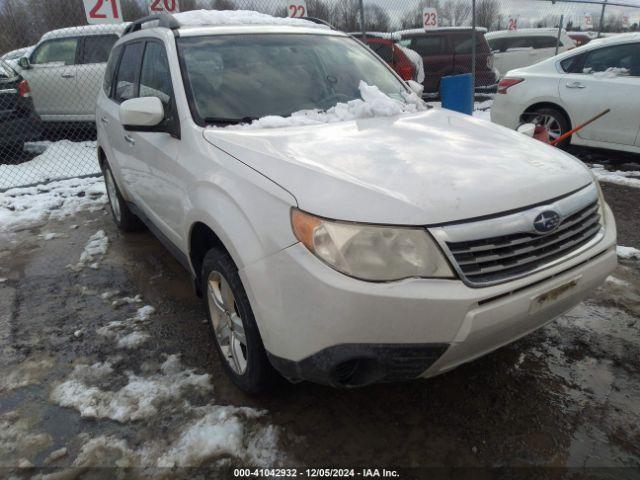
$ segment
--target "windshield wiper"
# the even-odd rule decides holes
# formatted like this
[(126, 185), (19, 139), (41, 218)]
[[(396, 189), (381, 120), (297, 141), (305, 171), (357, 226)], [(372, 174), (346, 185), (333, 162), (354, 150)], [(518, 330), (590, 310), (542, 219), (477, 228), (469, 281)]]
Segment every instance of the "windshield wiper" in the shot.
[(205, 117), (204, 119), (205, 123), (213, 125), (234, 125), (246, 123), (250, 123), (259, 119), (255, 117), (246, 116), (239, 119), (219, 117)]

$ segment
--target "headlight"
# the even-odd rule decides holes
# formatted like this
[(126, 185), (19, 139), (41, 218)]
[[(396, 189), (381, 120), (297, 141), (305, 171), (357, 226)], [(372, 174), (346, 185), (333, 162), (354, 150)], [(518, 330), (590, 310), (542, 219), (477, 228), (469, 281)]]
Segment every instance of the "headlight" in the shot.
[(369, 281), (394, 281), (413, 277), (454, 278), (453, 272), (437, 245), (424, 228), (388, 227), (327, 220), (293, 209), (292, 214), (292, 224), (295, 237), (315, 255), (334, 269), (352, 277)]
[(605, 207), (606, 203), (604, 195), (599, 181), (595, 175), (590, 170), (593, 180), (598, 192), (598, 205), (599, 203), (598, 213), (600, 217), (601, 225), (606, 227), (605, 216)]

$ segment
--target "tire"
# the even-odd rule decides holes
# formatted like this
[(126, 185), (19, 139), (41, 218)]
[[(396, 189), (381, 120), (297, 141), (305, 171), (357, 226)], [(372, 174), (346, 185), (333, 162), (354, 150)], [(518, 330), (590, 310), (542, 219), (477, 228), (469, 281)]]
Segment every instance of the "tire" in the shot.
[[(527, 115), (537, 123), (541, 123), (548, 127), (550, 135), (550, 140), (553, 140), (561, 135), (563, 135), (571, 129), (571, 126), (565, 115), (560, 110), (549, 107), (544, 107), (536, 110)], [(558, 148), (565, 149), (571, 144), (571, 136), (556, 145)], [(557, 134), (559, 131), (559, 135), (552, 136), (552, 132), (554, 129)]]
[(114, 222), (121, 231), (126, 232), (135, 232), (144, 230), (145, 226), (142, 222), (136, 215), (132, 213), (126, 202), (123, 198), (113, 176), (109, 165), (105, 163), (103, 166), (103, 172), (110, 208)]
[(210, 331), (224, 371), (238, 388), (248, 394), (254, 395), (270, 390), (279, 380), (279, 376), (268, 359), (250, 304), (238, 273), (238, 269), (229, 254), (223, 248), (214, 248), (208, 252), (204, 258), (201, 275), (201, 286), (207, 308)]

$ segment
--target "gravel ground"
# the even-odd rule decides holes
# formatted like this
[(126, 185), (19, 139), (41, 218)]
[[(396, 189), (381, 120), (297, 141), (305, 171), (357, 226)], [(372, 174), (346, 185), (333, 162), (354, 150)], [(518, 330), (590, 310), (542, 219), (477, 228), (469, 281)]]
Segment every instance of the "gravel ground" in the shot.
[[(524, 339), (435, 379), (345, 391), (310, 384), (284, 385), (269, 395), (251, 398), (239, 393), (222, 373), (205, 320), (204, 306), (194, 296), (188, 275), (150, 233), (123, 235), (116, 230), (104, 208), (104, 188), (94, 180), (79, 183), (41, 189), (56, 202), (36, 201), (33, 205), (47, 204), (47, 213), (7, 227), (0, 234), (0, 475), (12, 473), (25, 478), (54, 471), (71, 479), (88, 474), (113, 478), (114, 470), (86, 470), (93, 467), (146, 467), (128, 472), (135, 476), (191, 477), (193, 472), (180, 467), (197, 467), (229, 473), (232, 465), (284, 466), (417, 467), (638, 467), (640, 461), (640, 273), (638, 260), (624, 260), (607, 283), (578, 308)], [(640, 247), (639, 189), (605, 183), (604, 192), (616, 215), (622, 245)], [(633, 470), (605, 470), (612, 478), (631, 477)], [(578, 477), (595, 474), (597, 470), (572, 470)]]

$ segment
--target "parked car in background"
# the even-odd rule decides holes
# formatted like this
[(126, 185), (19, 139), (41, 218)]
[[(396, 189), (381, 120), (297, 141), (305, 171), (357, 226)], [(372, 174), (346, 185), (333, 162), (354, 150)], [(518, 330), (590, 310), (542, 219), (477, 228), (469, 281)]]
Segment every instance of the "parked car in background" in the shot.
[(640, 153), (640, 33), (630, 33), (593, 41), (587, 45), (529, 67), (510, 71), (500, 83), (491, 112), (491, 118), (494, 122), (514, 129), (524, 122), (542, 123), (547, 126), (552, 140), (556, 138), (607, 109), (612, 111), (566, 140), (562, 146), (571, 144), (612, 149)]
[[(473, 32), (470, 28), (462, 27), (444, 27), (430, 30), (420, 29), (408, 30), (396, 32), (399, 38), (399, 44), (417, 52), (421, 55), (424, 64), (425, 74), (424, 88), (426, 92), (436, 93), (440, 91), (440, 82), (443, 76), (453, 75), (471, 72), (472, 64), (472, 38)], [(475, 33), (476, 51), (476, 89), (487, 91), (495, 90), (498, 78), (490, 48), (484, 36), (486, 29), (478, 28)]]
[(45, 122), (95, 121), (96, 98), (101, 88), (108, 57), (112, 47), (126, 28), (126, 23), (116, 25), (100, 25), (73, 27), (53, 31), (45, 34), (27, 57), (22, 57), (19, 61), (23, 76), (28, 80), (31, 87), (35, 108), (41, 119)]
[(20, 58), (24, 57), (29, 55), (33, 48), (33, 46), (15, 50), (7, 53), (0, 58), (0, 59), (5, 61), (9, 66), (17, 72), (20, 72), (21, 70), (19, 63)]
[(364, 35), (360, 32), (352, 32), (352, 36), (362, 41), (394, 69), (403, 80), (413, 80), (422, 84), (425, 79), (425, 71), (422, 57), (416, 52), (407, 47), (397, 43), (400, 39), (399, 35), (391, 33), (377, 32), (368, 32)]
[(526, 136), (458, 112), (427, 107), (383, 60), (350, 36), (318, 25), (255, 14), (247, 26), (245, 12), (199, 11), (136, 22), (114, 48), (98, 103), (98, 154), (115, 223), (123, 232), (138, 228), (144, 222), (190, 272), (206, 303), (211, 335), (223, 369), (238, 387), (254, 394), (276, 383), (277, 372), (294, 382), (308, 380), (346, 388), (380, 382), (404, 381), (438, 375), (520, 338), (573, 307), (604, 282), (617, 263), (615, 221), (590, 170), (567, 154)]
[(588, 34), (590, 33), (584, 32), (567, 32), (567, 35), (573, 40), (576, 45), (576, 47), (579, 47), (587, 44), (593, 39), (591, 35)]
[(558, 41), (558, 29), (540, 29), (533, 29), (507, 30), (490, 32), (485, 35), (494, 56), (494, 64), (502, 78), (509, 70), (529, 66), (556, 55), (556, 46), (559, 54), (575, 48), (575, 44), (563, 29)]
[(25, 142), (38, 139), (40, 134), (40, 122), (34, 111), (28, 82), (4, 60), (0, 60), (0, 163), (5, 163), (10, 160), (14, 153), (22, 151)]

